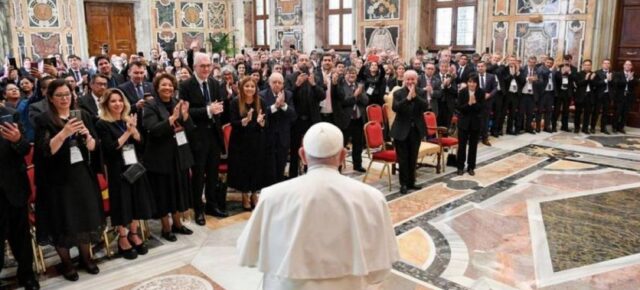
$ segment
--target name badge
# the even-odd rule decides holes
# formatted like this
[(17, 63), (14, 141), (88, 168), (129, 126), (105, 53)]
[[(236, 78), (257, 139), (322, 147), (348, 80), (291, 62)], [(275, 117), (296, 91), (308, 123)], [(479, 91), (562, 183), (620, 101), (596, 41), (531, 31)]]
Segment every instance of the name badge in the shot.
[(122, 154), (125, 165), (132, 165), (138, 163), (134, 145), (128, 144), (123, 146), (122, 150)]
[(512, 80), (510, 84), (510, 86), (509, 91), (513, 93), (516, 93), (517, 91), (517, 84), (516, 80)]
[(180, 146), (184, 145), (188, 143), (185, 132), (184, 131), (180, 131), (175, 134), (176, 142), (177, 140), (177, 145)]
[(368, 87), (367, 91), (366, 92), (367, 95), (372, 95), (374, 91), (374, 88), (372, 87)]
[(569, 82), (567, 77), (563, 77), (562, 79), (562, 83), (563, 85), (567, 85)]
[(386, 86), (386, 88), (385, 92), (388, 93), (390, 92), (390, 90), (388, 86)]
[(586, 90), (586, 92), (590, 92), (591, 90), (590, 89), (590, 85), (587, 85)]
[(70, 147), (70, 164), (73, 164), (78, 163), (83, 161), (83, 157), (81, 152), (79, 148), (77, 146), (74, 146)]

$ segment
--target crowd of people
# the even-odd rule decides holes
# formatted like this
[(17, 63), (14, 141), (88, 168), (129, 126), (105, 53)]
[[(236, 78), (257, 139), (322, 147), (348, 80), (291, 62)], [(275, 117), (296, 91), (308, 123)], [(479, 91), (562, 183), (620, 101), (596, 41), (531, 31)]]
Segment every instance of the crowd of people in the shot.
[[(366, 106), (389, 103), (396, 115), (387, 137), (393, 140), (399, 165), (400, 193), (417, 189), (415, 171), (419, 144), (427, 135), (423, 112), (435, 112), (439, 126), (455, 128), (460, 142), (457, 154), (457, 174), (474, 174), (477, 147), (480, 142), (490, 146), (489, 136), (556, 131), (569, 131), (570, 107), (575, 106), (573, 131), (594, 134), (598, 124), (601, 132), (625, 133), (626, 118), (633, 102), (638, 81), (630, 61), (625, 62), (622, 70), (614, 72), (609, 60), (603, 60), (599, 70), (593, 71), (591, 60), (583, 60), (580, 70), (575, 67), (571, 55), (566, 55), (561, 63), (547, 56), (522, 58), (497, 54), (467, 55), (444, 49), (433, 55), (420, 51), (406, 64), (395, 52), (369, 49), (364, 53), (341, 54), (334, 51), (303, 53), (294, 50), (247, 50), (234, 56), (227, 56), (224, 52), (204, 53), (195, 41), (188, 50), (168, 54), (153, 48), (148, 58), (143, 54), (99, 55), (86, 60), (74, 55), (54, 55), (55, 61), (24, 59), (21, 68), (5, 64), (0, 82), (0, 134), (0, 166), (6, 174), (1, 177), (2, 235), (10, 223), (9, 240), (20, 266), (19, 280), (28, 286), (32, 278), (30, 254), (14, 240), (27, 238), (27, 200), (29, 189), (23, 157), (32, 147), (36, 190), (36, 228), (38, 243), (54, 245), (62, 261), (62, 275), (73, 282), (79, 278), (68, 251), (76, 245), (81, 255), (80, 266), (95, 275), (100, 271), (91, 259), (89, 245), (99, 239), (106, 222), (98, 182), (98, 173), (108, 180), (111, 224), (118, 234), (118, 251), (129, 260), (148, 252), (140, 233), (139, 220), (161, 219), (161, 238), (176, 242), (176, 235), (189, 235), (193, 231), (182, 224), (181, 214), (193, 208), (197, 225), (206, 224), (205, 214), (227, 218), (227, 186), (242, 193), (242, 208), (248, 211), (255, 209), (261, 189), (305, 172), (299, 154), (305, 132), (316, 123), (327, 122), (336, 125), (344, 135), (344, 147), (350, 147), (353, 170), (363, 172), (362, 157), (364, 142), (363, 126), (367, 121)], [(225, 183), (219, 178), (220, 168), (226, 173)]]

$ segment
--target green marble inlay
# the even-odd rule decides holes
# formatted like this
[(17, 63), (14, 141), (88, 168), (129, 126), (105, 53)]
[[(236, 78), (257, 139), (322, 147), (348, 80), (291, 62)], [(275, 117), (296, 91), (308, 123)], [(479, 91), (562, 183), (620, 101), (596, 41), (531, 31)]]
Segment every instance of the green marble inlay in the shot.
[(640, 188), (631, 189), (590, 195), (546, 202), (540, 204), (551, 256), (554, 272), (566, 270), (640, 253)]

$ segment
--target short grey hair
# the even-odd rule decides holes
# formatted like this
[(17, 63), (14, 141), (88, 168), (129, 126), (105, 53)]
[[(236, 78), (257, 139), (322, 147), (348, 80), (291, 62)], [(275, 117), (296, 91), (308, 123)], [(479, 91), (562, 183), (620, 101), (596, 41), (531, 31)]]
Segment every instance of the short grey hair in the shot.
[(274, 72), (270, 75), (269, 80), (269, 84), (273, 83), (271, 82), (277, 79), (282, 80), (280, 81), (284, 82), (284, 78), (282, 74), (278, 72)]
[(204, 60), (210, 60), (209, 56), (207, 54), (199, 52), (196, 52), (194, 55), (194, 66), (199, 64)]

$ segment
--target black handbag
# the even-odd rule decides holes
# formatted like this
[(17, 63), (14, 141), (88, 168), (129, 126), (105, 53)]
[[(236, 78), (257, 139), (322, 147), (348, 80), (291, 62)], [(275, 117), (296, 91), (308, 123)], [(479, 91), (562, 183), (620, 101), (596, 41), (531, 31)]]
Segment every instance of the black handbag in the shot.
[(146, 169), (143, 165), (139, 163), (136, 163), (132, 165), (122, 174), (125, 179), (131, 184), (135, 183), (146, 171)]

